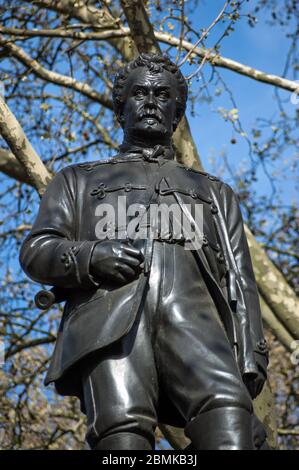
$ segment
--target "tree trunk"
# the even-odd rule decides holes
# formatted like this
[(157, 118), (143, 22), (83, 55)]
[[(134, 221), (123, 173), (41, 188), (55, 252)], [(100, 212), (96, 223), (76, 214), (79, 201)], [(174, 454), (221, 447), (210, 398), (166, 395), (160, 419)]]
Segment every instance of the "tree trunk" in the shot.
[(0, 97), (0, 133), (19, 162), (24, 168), (28, 177), (30, 184), (35, 187), (41, 197), (52, 177), (52, 176), (43, 163), (31, 145), (19, 123), (4, 101), (2, 97)]

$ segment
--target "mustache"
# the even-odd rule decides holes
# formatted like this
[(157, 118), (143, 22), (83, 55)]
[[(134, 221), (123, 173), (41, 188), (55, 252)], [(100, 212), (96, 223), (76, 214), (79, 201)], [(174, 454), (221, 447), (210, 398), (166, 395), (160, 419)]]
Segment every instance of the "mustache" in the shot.
[(151, 108), (153, 109), (148, 108), (144, 107), (146, 108), (142, 108), (137, 114), (137, 116), (138, 120), (142, 120), (144, 117), (155, 118), (161, 123), (163, 120), (163, 116), (161, 112), (158, 108)]

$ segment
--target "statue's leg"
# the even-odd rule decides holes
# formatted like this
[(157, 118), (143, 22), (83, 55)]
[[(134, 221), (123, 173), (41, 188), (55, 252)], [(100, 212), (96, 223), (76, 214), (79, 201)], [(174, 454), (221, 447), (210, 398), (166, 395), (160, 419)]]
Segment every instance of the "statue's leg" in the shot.
[(190, 438), (192, 445), (195, 450), (254, 450), (251, 428), (251, 414), (243, 408), (230, 406), (222, 406), (205, 412), (201, 412), (186, 425), (185, 432), (186, 436)]
[[(271, 450), (271, 449), (267, 442), (267, 434), (264, 426), (262, 422), (253, 414), (251, 417), (251, 423), (253, 435), (254, 449), (255, 450)], [(191, 444), (184, 450), (187, 450), (191, 452), (195, 450), (195, 447)], [(192, 425), (193, 421), (192, 420), (189, 426), (189, 432), (192, 432)], [(196, 428), (196, 420), (194, 420), (195, 433), (198, 434), (198, 430)], [(203, 444), (201, 441), (201, 445)], [(186, 432), (188, 432), (187, 429)]]
[(153, 449), (152, 439), (150, 440), (144, 436), (139, 435), (135, 432), (128, 432), (128, 433), (121, 431), (107, 436), (102, 438), (98, 443), (92, 450), (151, 450)]
[(186, 435), (190, 438), (195, 449), (254, 449), (251, 423), (252, 411), (252, 401), (242, 379), (228, 339), (219, 318), (218, 312), (198, 269), (196, 262), (191, 253), (176, 245), (172, 251), (166, 247), (165, 262), (173, 256), (173, 281), (169, 282), (171, 277), (165, 269), (165, 276), (168, 280), (161, 301), (160, 323), (156, 343), (156, 352), (158, 356), (158, 366), (160, 373), (161, 385), (186, 421)]
[(95, 353), (89, 363), (81, 367), (84, 393), (84, 405), (86, 410), (88, 427), (86, 439), (91, 448), (97, 450), (150, 450), (155, 446), (154, 431), (157, 423), (156, 412), (157, 393), (158, 393), (156, 373), (152, 349), (144, 310), (138, 316), (132, 329), (125, 337), (113, 345)]

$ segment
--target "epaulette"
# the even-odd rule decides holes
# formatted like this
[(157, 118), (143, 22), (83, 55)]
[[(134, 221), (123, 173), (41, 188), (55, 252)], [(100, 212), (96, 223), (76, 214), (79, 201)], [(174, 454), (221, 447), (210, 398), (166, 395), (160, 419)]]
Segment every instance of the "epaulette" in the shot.
[(78, 166), (77, 167), (86, 171), (91, 171), (97, 167), (101, 165), (109, 164), (113, 164), (117, 162), (113, 160), (115, 159), (115, 157), (111, 157), (111, 158), (94, 162), (89, 162), (81, 163), (74, 166)]
[(221, 181), (219, 178), (206, 172), (189, 167), (183, 164), (179, 164), (178, 162), (177, 166), (184, 169), (184, 170), (195, 173), (199, 174), (208, 178), (209, 180), (214, 181)]

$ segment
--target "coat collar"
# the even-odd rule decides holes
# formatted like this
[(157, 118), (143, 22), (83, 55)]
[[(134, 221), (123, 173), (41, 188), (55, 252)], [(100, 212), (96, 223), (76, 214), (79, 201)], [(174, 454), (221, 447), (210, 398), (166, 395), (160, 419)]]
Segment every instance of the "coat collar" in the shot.
[(130, 146), (126, 144), (119, 145), (120, 154), (125, 158), (135, 157), (139, 157), (147, 161), (157, 161), (159, 157), (169, 160), (174, 160), (174, 151), (172, 145), (168, 147), (160, 145), (156, 145), (155, 147), (151, 148), (135, 146)]

